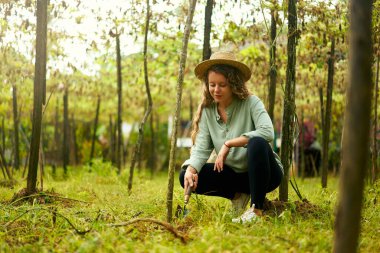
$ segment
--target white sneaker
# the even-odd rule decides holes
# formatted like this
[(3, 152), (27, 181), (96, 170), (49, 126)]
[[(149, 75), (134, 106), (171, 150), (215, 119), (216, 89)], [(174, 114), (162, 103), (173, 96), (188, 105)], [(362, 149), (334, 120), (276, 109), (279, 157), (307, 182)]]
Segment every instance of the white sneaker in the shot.
[(233, 210), (234, 214), (239, 215), (244, 211), (250, 199), (250, 194), (242, 193), (240, 193), (240, 195), (238, 198), (231, 200), (232, 208), (232, 212)]
[(252, 221), (257, 219), (257, 216), (254, 211), (254, 205), (250, 208), (239, 217), (238, 218), (234, 218), (233, 217), (232, 222), (236, 223), (240, 223), (244, 224), (247, 223), (252, 222)]

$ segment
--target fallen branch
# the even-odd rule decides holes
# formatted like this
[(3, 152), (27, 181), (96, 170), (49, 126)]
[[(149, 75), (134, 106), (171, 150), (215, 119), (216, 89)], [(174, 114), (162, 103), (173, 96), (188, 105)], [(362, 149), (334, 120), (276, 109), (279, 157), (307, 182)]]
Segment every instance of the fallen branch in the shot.
[(135, 223), (142, 222), (148, 222), (157, 224), (162, 226), (167, 230), (172, 233), (175, 237), (181, 239), (182, 243), (186, 244), (187, 240), (185, 236), (181, 234), (178, 230), (169, 223), (154, 219), (148, 218), (136, 218), (138, 219), (133, 219), (129, 221), (120, 223), (112, 224), (107, 224), (107, 226), (112, 227), (118, 227), (131, 225)]

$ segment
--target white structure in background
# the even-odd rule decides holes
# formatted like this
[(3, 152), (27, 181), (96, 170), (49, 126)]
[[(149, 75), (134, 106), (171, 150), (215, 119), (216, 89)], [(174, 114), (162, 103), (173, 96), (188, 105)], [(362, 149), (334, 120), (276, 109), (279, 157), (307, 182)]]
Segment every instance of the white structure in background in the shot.
[[(192, 144), (191, 138), (187, 137), (177, 137), (176, 147), (177, 146), (179, 148), (189, 148), (193, 145)], [(171, 138), (173, 127), (173, 117), (171, 114), (168, 119), (168, 137)]]

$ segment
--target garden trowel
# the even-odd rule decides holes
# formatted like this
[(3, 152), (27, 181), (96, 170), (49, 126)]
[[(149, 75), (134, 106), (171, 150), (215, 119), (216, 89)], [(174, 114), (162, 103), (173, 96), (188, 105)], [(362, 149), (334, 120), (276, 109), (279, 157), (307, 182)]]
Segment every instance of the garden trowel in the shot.
[(187, 216), (189, 214), (190, 210), (189, 211), (186, 207), (189, 201), (191, 194), (191, 188), (189, 185), (185, 193), (184, 198), (184, 204), (183, 208), (179, 205), (177, 206), (176, 215), (177, 218), (183, 218)]
[(192, 189), (191, 189), (190, 185), (189, 185), (185, 193), (184, 197), (184, 201), (183, 216), (184, 217), (190, 212), (186, 207), (189, 201), (191, 194)]

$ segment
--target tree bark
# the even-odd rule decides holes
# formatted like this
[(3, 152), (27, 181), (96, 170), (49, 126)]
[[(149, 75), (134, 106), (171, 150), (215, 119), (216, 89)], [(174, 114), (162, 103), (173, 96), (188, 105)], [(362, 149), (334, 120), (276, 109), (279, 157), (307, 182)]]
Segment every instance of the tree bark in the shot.
[(17, 96), (17, 86), (15, 85), (14, 84), (12, 88), (13, 98), (13, 109), (14, 129), (14, 150), (15, 154), (14, 159), (14, 167), (17, 171), (19, 168), (20, 164), (19, 145), (19, 122), (18, 115)]
[(340, 179), (340, 183), (338, 205), (336, 216), (334, 250), (335, 253), (349, 253), (357, 251), (363, 198), (364, 181), (369, 159), (369, 141), (371, 110), (372, 92), (373, 83), (372, 76), (372, 41), (371, 37), (372, 29), (372, 1), (350, 0), (350, 44), (349, 84), (347, 92), (347, 105), (345, 113), (342, 153), (343, 158)]
[(332, 97), (334, 72), (335, 52), (335, 40), (336, 39), (332, 38), (331, 43), (331, 48), (330, 55), (328, 61), (328, 77), (327, 90), (326, 103), (324, 119), (323, 131), (322, 136), (323, 134), (322, 161), (322, 166), (321, 177), (322, 189), (327, 187), (328, 161), (329, 162), (328, 156), (329, 150), (329, 140), (332, 111)]
[(377, 140), (377, 122), (378, 118), (377, 113), (378, 115), (377, 108), (378, 104), (379, 88), (379, 54), (377, 57), (376, 77), (375, 86), (374, 107), (374, 111), (373, 130), (373, 140), (372, 169), (372, 184), (374, 184), (378, 176), (378, 166), (377, 161), (378, 157)]
[(68, 87), (66, 86), (64, 91), (63, 102), (63, 109), (64, 107), (63, 116), (64, 116), (63, 123), (63, 144), (62, 153), (63, 163), (64, 175), (67, 175), (67, 167), (69, 164), (69, 157), (70, 152), (69, 139), (69, 131), (68, 102)]
[(152, 110), (152, 99), (150, 91), (148, 76), (147, 52), (148, 40), (149, 25), (150, 19), (150, 7), (149, 0), (146, 0), (147, 7), (146, 14), (145, 32), (144, 41), (144, 75), (146, 91), (148, 101), (148, 105), (142, 120), (140, 123), (139, 130), (139, 134), (137, 142), (134, 151), (131, 164), (130, 171), (129, 181), (128, 186), (128, 190), (131, 191), (132, 187), (133, 180), (133, 176), (134, 168), (137, 156), (140, 160), (141, 158), (141, 145), (143, 138), (144, 130), (144, 126), (147, 119)]
[(281, 160), (283, 164), (284, 174), (279, 190), (279, 199), (282, 201), (288, 201), (288, 192), (289, 170), (292, 165), (293, 142), (294, 132), (295, 103), (295, 90), (296, 84), (295, 80), (296, 68), (296, 47), (297, 25), (297, 17), (296, 0), (289, 0), (288, 5), (288, 42), (287, 47), (288, 57), (286, 75), (286, 81), (283, 118), (282, 129), (281, 152)]
[(269, 76), (270, 80), (268, 96), (269, 105), (268, 108), (268, 113), (273, 122), (274, 120), (274, 110), (275, 104), (276, 90), (277, 76), (276, 55), (276, 37), (277, 33), (275, 15), (274, 16), (275, 6), (271, 11), (271, 21), (270, 42), (270, 52), (269, 50), (270, 58), (270, 67)]
[(27, 180), (27, 194), (33, 194), (36, 190), (37, 174), (39, 158), (39, 150), (41, 133), (42, 115), (42, 108), (45, 96), (43, 93), (46, 82), (46, 64), (47, 26), (47, 14), (48, 0), (37, 0), (37, 19), (36, 42), (36, 56), (35, 65), (34, 88), (33, 114), (32, 129), (32, 134), (29, 160), (29, 166)]
[(99, 112), (100, 108), (100, 104), (101, 100), (99, 95), (97, 101), (96, 113), (94, 121), (94, 126), (92, 140), (91, 148), (90, 159), (90, 164), (92, 164), (92, 161), (94, 157), (95, 144), (96, 138), (96, 133), (98, 125)]
[(180, 58), (179, 69), (177, 84), (177, 92), (176, 107), (175, 114), (173, 122), (173, 129), (171, 139), (171, 146), (169, 162), (168, 175), (168, 180), (167, 203), (167, 221), (171, 223), (172, 217), (173, 207), (173, 199), (174, 179), (176, 146), (177, 138), (177, 132), (180, 118), (181, 104), (183, 86), (184, 72), (186, 64), (188, 43), (190, 34), (193, 17), (196, 4), (197, 0), (190, 0), (190, 6), (188, 10), (187, 20), (186, 22), (183, 40), (182, 41), (182, 49)]
[(204, 34), (203, 53), (202, 59), (203, 61), (209, 59), (211, 55), (212, 51), (211, 52), (210, 39), (212, 23), (212, 19), (213, 5), (214, 0), (207, 0), (206, 6), (205, 9), (205, 15)]
[(123, 146), (122, 125), (122, 81), (121, 58), (120, 45), (120, 41), (119, 34), (116, 34), (116, 42), (117, 64), (117, 82), (118, 104), (117, 125), (117, 131), (116, 152), (116, 164), (118, 169), (118, 173), (120, 176), (122, 170)]

